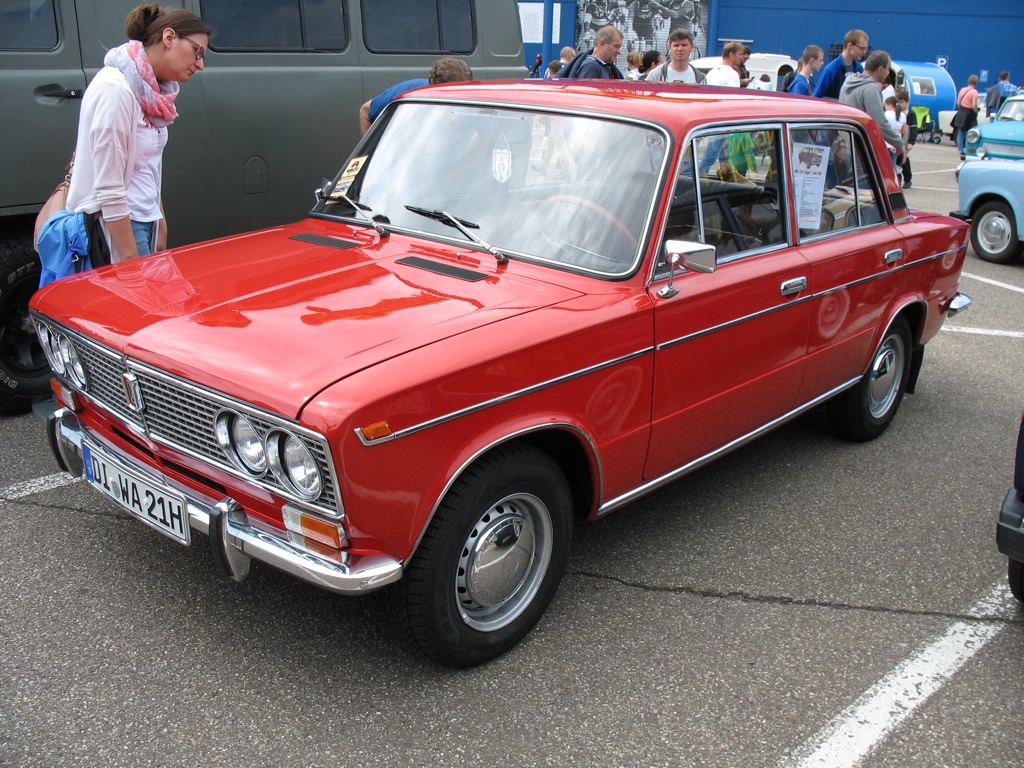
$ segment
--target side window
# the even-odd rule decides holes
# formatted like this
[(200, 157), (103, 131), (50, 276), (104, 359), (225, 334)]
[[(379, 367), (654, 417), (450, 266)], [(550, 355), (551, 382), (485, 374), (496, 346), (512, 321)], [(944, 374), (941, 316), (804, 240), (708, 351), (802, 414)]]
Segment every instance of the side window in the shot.
[(0, 50), (51, 50), (57, 46), (58, 37), (53, 0), (5, 0), (0, 6)]
[(884, 220), (884, 213), (873, 180), (870, 163), (861, 137), (846, 129), (798, 129), (790, 132), (790, 161), (793, 177), (793, 192), (797, 213), (800, 236), (804, 238), (876, 224)]
[(475, 50), (475, 15), (474, 0), (362, 0), (362, 13), (364, 37), (367, 49), (374, 52), (401, 52), (467, 54)]
[(260, 50), (265, 51), (344, 50), (347, 46), (348, 36), (345, 3), (338, 0), (201, 0), (202, 17), (217, 31), (211, 41), (211, 48), (218, 51)]
[[(696, 196), (699, 200), (699, 232), (697, 237), (687, 237), (715, 246), (719, 259), (741, 253), (788, 242), (778, 174), (779, 162), (780, 133), (778, 129), (757, 129), (753, 130), (736, 130), (696, 137), (686, 157), (697, 157)], [(671, 229), (674, 216), (682, 217), (685, 206), (681, 206), (677, 216), (675, 201), (668, 225)], [(677, 182), (677, 197), (684, 199), (683, 174)]]

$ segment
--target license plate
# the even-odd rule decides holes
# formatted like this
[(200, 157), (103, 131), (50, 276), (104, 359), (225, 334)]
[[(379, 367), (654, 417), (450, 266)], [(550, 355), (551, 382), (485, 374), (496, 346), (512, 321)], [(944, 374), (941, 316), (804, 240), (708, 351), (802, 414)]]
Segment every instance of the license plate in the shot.
[(144, 523), (182, 544), (190, 545), (190, 532), (184, 498), (145, 479), (119, 462), (83, 442), (83, 447), (87, 479), (92, 486)]

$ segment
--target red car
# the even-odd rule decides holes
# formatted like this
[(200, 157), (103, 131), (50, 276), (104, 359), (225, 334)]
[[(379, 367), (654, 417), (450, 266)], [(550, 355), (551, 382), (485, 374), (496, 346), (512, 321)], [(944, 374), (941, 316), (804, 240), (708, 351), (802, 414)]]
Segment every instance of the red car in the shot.
[[(55, 374), (50, 436), (60, 463), (140, 520), (186, 546), (204, 534), (227, 575), (242, 580), (255, 559), (337, 593), (362, 593), (387, 586), (400, 631), (432, 658), (454, 665), (478, 664), (513, 647), (540, 618), (564, 574), (574, 522), (606, 515), (822, 403), (839, 433), (860, 441), (882, 434), (918, 378), (924, 347), (946, 319), (971, 303), (957, 288), (969, 233), (963, 221), (907, 210), (878, 128), (864, 113), (838, 104), (726, 89), (558, 80), (437, 87), (411, 92), (386, 109), (304, 221), (170, 251), (62, 280), (38, 292), (31, 303), (37, 330)], [(757, 165), (744, 176), (719, 173), (731, 139), (753, 134)], [(810, 150), (823, 161), (812, 173), (797, 161)]]

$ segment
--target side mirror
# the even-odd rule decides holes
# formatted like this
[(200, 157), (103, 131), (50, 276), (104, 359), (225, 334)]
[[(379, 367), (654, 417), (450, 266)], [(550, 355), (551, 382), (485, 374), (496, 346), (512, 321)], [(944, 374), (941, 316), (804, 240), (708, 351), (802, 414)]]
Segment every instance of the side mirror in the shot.
[(717, 264), (716, 251), (715, 247), (702, 243), (680, 240), (670, 240), (665, 243), (669, 268), (668, 283), (657, 292), (660, 298), (671, 298), (677, 294), (678, 290), (674, 285), (674, 272), (678, 266), (698, 272), (711, 273), (716, 271)]

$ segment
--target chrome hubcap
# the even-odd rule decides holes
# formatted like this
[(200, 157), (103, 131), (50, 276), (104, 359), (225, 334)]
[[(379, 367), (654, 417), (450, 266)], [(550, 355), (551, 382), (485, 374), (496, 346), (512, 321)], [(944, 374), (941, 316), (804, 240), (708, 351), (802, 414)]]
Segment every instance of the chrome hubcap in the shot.
[(978, 225), (978, 238), (987, 252), (994, 253), (1000, 253), (1009, 246), (1011, 225), (1005, 217), (997, 213), (989, 213)]
[(904, 360), (902, 337), (894, 335), (887, 338), (879, 348), (872, 365), (868, 390), (869, 402), (869, 410), (873, 418), (882, 418), (890, 409), (897, 395), (901, 379)]
[(515, 494), (502, 499), (482, 515), (466, 539), (459, 559), (455, 587), (460, 612), (466, 624), (480, 631), (494, 631), (509, 624), (527, 608), (537, 592), (546, 573), (551, 553), (551, 523), (548, 509), (541, 500), (531, 494)]

